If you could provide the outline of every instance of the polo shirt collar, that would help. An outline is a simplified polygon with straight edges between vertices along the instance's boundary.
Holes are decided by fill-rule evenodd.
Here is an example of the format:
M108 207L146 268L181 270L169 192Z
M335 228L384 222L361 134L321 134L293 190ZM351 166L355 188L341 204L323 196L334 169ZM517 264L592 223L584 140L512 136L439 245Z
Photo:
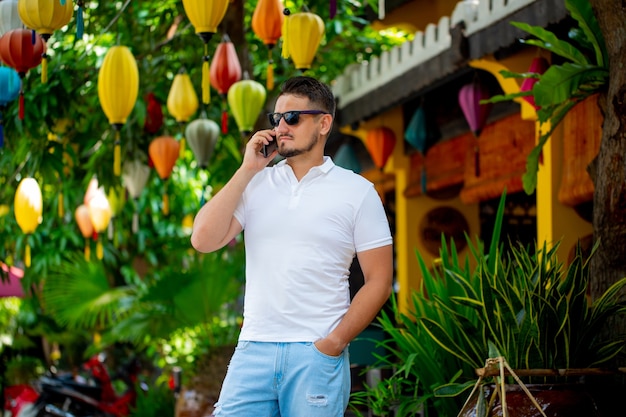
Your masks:
M323 158L323 164L316 166L312 167L309 171L305 176L310 176L313 172L315 176L328 173L335 165L330 156L325 155ZM286 159L284 159L275 164L282 169L289 168L291 171L291 167L286 164Z

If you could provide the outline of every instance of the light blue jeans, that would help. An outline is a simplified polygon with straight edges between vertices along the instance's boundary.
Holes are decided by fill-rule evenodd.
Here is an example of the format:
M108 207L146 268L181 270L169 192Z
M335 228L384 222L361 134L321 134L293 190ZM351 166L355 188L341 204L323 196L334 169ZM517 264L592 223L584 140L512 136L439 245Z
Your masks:
M347 347L340 356L334 357L323 354L311 343L275 343L240 341L235 350L224 381L219 399L215 406L214 417L343 417L347 407L350 394L350 367Z

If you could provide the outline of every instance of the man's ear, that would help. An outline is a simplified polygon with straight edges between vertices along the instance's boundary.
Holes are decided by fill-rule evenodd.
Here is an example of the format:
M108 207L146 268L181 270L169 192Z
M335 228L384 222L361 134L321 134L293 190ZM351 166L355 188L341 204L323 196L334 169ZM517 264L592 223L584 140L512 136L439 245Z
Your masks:
M322 117L321 129L320 133L323 135L329 135L332 128L333 120L333 119L332 115L328 114L323 114Z

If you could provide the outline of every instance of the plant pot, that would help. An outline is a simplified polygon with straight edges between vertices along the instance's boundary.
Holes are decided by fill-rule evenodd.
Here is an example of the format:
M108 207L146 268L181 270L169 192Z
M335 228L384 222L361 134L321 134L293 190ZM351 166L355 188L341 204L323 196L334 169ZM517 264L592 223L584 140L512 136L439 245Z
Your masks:
M593 395L585 384L529 384L525 386L548 417L605 417L609 414L602 414L598 405ZM541 417L542 415L519 385L506 384L506 400L509 417ZM466 405L459 417L480 417L477 413L477 396L475 395ZM485 415L490 417L503 416L502 404L496 393L496 397L491 408ZM483 386L482 394L485 400L485 404L489 404L489 400L494 392L495 386L492 384Z

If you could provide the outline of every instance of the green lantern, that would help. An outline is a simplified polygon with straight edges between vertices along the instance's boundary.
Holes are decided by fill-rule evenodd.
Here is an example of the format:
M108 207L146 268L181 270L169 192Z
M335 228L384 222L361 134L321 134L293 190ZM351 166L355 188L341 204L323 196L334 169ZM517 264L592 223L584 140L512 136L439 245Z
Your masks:
M266 97L266 91L263 85L253 80L245 79L232 84L228 92L227 97L230 108L239 129L243 137L247 137L253 130L254 126L265 103Z

